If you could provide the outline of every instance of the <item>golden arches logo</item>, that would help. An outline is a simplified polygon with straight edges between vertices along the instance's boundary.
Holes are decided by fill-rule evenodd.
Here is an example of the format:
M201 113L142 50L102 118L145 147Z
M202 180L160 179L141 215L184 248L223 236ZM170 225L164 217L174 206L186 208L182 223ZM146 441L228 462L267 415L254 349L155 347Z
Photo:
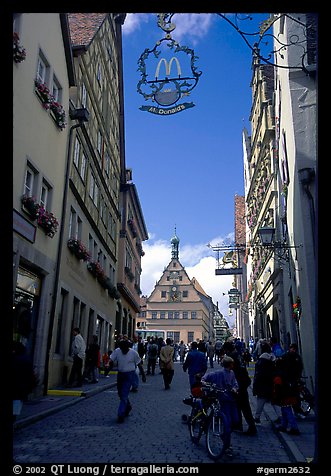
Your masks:
M174 60L177 66L177 73L179 78L181 75L181 69L180 64L177 58L176 57L172 57L169 62L169 64L165 58L161 58L157 66L155 74L155 78L158 79L161 65L164 61L165 69L165 71L166 77L170 76L171 68Z

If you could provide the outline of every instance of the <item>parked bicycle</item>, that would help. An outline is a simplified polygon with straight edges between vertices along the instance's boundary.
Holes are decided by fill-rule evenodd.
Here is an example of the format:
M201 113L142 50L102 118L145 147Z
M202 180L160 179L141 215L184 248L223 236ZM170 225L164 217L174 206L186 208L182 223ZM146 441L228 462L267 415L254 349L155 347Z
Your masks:
M228 433L230 430L229 425L226 424L226 415L223 413L220 402L220 395L226 392L211 384L205 384L200 387L193 388L191 397L183 400L184 403L192 407L191 413L188 419L188 426L191 439L194 444L199 444L202 435L205 434L206 438L206 445L209 456L214 460L219 459L225 452L230 435Z
M299 387L299 402L297 407L298 413L304 416L307 416L315 406L315 401L314 397L309 390L306 385L304 379L306 377L302 377L299 381L298 383Z

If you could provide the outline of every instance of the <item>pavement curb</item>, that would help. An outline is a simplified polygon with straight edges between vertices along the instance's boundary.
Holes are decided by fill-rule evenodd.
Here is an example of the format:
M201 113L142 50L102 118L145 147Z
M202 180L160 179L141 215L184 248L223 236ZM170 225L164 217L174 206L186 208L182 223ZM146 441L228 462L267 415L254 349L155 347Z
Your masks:
M14 422L13 426L13 430L21 429L31 424L55 413L78 403L84 400L84 398L88 398L93 396L103 391L116 386L116 382L111 383L102 385L92 389L85 391L52 390L47 391L49 392L55 392L50 395L60 395L62 396L75 397L66 402L62 402L58 405L45 410L33 415L28 416L24 418L18 420Z

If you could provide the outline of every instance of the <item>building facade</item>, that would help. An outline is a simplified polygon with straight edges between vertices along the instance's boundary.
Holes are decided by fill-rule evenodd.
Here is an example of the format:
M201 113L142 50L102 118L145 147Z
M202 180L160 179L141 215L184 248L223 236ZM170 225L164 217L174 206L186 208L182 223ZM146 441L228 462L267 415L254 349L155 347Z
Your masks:
M142 242L148 238L137 191L125 167L122 44L122 26L126 14L98 13L70 14L19 14L14 19L14 99L14 339L24 342L34 363L40 382L37 393L46 392L48 388L66 382L72 365L70 351L73 327L79 327L87 345L96 334L102 353L114 347L116 326L132 335L139 306ZM126 281L125 267L128 248L132 255L134 281ZM130 218L137 226L137 237L129 234Z
M65 180L68 135L69 91L75 80L67 18L65 14L14 14L14 40L13 77L13 309L13 338L20 341L25 345L28 356L32 359L40 383L36 392L41 392L47 375L46 367L57 264L60 242L59 226L63 219L62 203Z
M191 280L179 260L179 239L175 233L171 241L172 248L171 255L171 260L163 272L162 276L156 284L151 294L147 297L144 309L144 319L142 323L146 322L147 329L165 330L165 336L171 338L175 343L183 340L185 344L189 344L195 340L214 340L215 336L214 325L214 315L215 307L210 296L208 296L195 278Z
M296 342L303 359L305 376L312 391L316 384L317 291L316 276L317 239L316 220L316 186L315 182L317 161L316 134L316 16L309 14L275 14L273 20L274 36L281 44L288 46L275 54L276 66L259 64L258 54L253 60L251 135L244 131L244 158L247 235L247 274L248 278L246 300L249 312L250 333L255 337L262 338L276 337L286 351L291 342ZM274 232L273 245L262 246L258 233L262 227ZM294 37L300 39L297 45L291 42Z

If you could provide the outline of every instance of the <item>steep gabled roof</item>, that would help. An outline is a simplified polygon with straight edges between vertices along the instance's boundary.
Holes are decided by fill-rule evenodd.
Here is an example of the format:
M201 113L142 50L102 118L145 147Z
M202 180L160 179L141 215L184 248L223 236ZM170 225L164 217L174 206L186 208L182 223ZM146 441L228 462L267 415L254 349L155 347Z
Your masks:
M191 281L196 290L200 293L204 295L209 298L210 297L204 290L201 286L200 284L194 276Z
M70 30L70 34L71 38L72 46L88 46L108 14L106 13L69 13L68 15Z

